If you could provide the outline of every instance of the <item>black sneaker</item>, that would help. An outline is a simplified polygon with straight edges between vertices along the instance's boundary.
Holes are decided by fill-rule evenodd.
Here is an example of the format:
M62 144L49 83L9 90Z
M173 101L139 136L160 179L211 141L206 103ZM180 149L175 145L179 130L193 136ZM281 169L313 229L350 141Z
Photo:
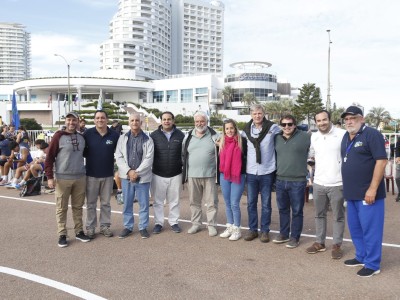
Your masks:
M355 259L351 259L344 261L344 263L345 265L350 267L363 266L365 265L357 260L358 259L353 258Z
M374 270L367 268L363 267L360 271L357 272L357 275L360 277L373 277L371 276L376 275L380 273L380 270Z
M81 241L84 242L89 242L90 240L90 238L86 235L85 235L83 231L81 231L77 234L76 235L76 239Z
M181 231L181 229L178 224L175 224L171 226L172 231L176 233L180 233Z
M162 230L162 226L160 224L156 224L154 228L153 229L153 234L160 234Z
M59 237L58 246L62 248L64 247L67 247L68 245L66 238L66 235L62 235Z
M132 234L132 231L126 228L124 228L120 235L118 237L121 239L123 239L127 237L131 234Z
M139 231L142 238L142 239L146 239L150 237L150 236L146 229L143 229Z

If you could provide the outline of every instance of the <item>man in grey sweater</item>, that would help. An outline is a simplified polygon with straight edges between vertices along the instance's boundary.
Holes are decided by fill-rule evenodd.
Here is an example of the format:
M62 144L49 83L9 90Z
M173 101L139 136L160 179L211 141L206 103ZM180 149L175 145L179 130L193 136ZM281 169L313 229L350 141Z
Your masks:
M83 152L85 147L85 141L82 135L77 132L79 117L76 112L71 111L66 115L65 124L65 130L60 130L55 133L50 144L45 163L45 172L48 179L48 187L55 188L56 208L56 216L59 236L58 247L67 247L68 245L66 238L67 234L66 222L69 198L71 197L71 203L75 234L77 239L83 242L89 242L90 240L83 232L82 212L85 199L86 181L86 172L84 164ZM55 181L53 169L55 164Z
M291 115L285 115L280 122L282 132L275 137L275 145L277 165L276 196L280 219L280 233L272 242L279 244L288 242L286 248L295 248L299 245L299 241L303 226L303 216L304 196L306 184L307 166L307 160L310 143L310 135L296 128L296 119Z

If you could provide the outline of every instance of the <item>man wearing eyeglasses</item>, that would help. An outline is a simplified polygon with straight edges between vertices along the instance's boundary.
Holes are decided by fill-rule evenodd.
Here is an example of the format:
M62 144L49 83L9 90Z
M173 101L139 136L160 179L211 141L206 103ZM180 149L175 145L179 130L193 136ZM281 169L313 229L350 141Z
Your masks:
M304 197L306 185L307 167L307 160L310 143L310 135L296 128L296 119L291 115L285 115L280 121L282 132L275 137L275 146L277 163L276 196L280 219L280 234L272 241L277 244L282 244L287 242L286 247L291 249L298 247L303 225L303 215Z
M315 114L314 119L319 131L312 133L309 157L315 160L315 174L313 180L313 190L315 214L316 240L311 246L306 249L306 253L313 254L326 251L325 245L327 224L327 215L329 204L332 208L333 226L333 242L331 254L331 259L340 259L343 254L341 247L343 239L343 234L345 226L345 214L343 194L343 187L341 171L341 166L342 162L340 150L341 142L346 131L333 125L330 118L330 113L326 110L321 110Z
M272 209L271 204L271 193L273 184L275 180L276 163L275 159L274 140L275 135L280 131L279 127L272 122L266 119L264 107L259 104L255 104L250 107L250 111L252 119L246 125L244 131L247 141L247 158L246 171L247 193L247 203L249 229L244 238L245 241L251 241L255 239L259 236L258 231L258 195L261 194L261 211L260 228L261 234L260 241L264 243L270 242L269 235Z
M48 179L48 185L50 189L55 187L56 209L56 217L57 221L59 238L58 247L67 247L67 230L66 223L69 198L71 198L71 205L76 239L85 242L90 242L89 237L84 234L83 229L82 212L85 199L86 181L86 172L84 164L83 152L85 147L85 141L82 135L77 132L79 117L76 112L72 111L66 114L65 125L65 129L57 131L52 138L46 158L45 163L45 172ZM55 172L53 172L53 165L55 165Z
M341 116L343 118L347 132L344 136L341 145L343 188L344 197L347 201L347 220L350 233L355 249L355 258L344 261L345 265L350 267L363 266L363 268L358 271L357 275L361 277L370 277L380 273L380 265L382 253L382 247L384 220L384 199L386 195L385 187L383 177L384 171L387 161L384 138L380 132L365 125L362 110L356 106L349 106Z

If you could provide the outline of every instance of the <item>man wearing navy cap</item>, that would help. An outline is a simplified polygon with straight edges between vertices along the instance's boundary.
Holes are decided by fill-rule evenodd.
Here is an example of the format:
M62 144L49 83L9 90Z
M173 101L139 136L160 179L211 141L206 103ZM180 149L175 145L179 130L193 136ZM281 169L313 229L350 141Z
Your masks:
M356 274L361 277L370 277L380 273L384 219L384 199L386 195L383 177L385 167L387 162L387 158L382 134L375 129L368 127L364 124L363 112L358 106L349 106L341 116L343 118L347 132L343 138L341 146L343 186L343 193L344 197L347 201L347 217L349 230L355 247L355 258L344 261L345 265L350 267L359 266L364 267Z

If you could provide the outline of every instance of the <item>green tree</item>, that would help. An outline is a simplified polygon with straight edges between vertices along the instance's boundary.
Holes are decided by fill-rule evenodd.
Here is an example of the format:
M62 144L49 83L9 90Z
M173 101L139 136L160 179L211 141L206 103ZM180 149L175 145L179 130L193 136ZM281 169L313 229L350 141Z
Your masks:
M228 102L230 103L229 107L232 108L232 103L234 96L234 90L229 84L228 86L224 86L226 87L222 90L223 102L223 109L225 109L227 108L227 104Z
M391 120L391 116L389 112L383 107L379 106L381 107L372 107L366 117L367 120L372 124L373 124L378 128L381 122L387 122Z
M338 109L335 102L331 111L331 122L334 124L339 121L341 121L341 115L345 110L345 108L343 107L339 107Z
M242 98L241 97L241 102L247 107L249 114L250 112L250 107L253 103L254 104L258 103L258 101L256 97L255 97L253 93L247 92L247 94L246 92Z
M316 87L314 83L308 83L304 84L300 90L300 93L297 100L297 104L295 104L293 112L295 116L298 121L305 119L307 120L308 127L310 127L310 120L314 118L315 113L324 108L320 92L320 88Z
M43 130L42 126L39 124L37 122L34 118L24 118L20 119L20 124L22 127L23 125L26 130Z

